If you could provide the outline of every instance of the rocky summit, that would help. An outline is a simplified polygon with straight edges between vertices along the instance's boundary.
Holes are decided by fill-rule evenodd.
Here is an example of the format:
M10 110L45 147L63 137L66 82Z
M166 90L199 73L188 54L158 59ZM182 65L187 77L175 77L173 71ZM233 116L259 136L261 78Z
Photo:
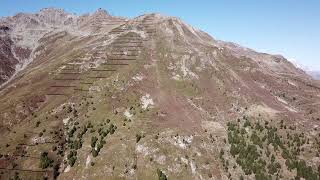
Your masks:
M61 9L46 8L35 14L20 13L11 17L2 17L0 21L0 179L18 178L27 179L182 179L295 179L318 180L320 176L320 82L315 80L281 56L262 53L228 42L217 40L206 33L187 24L178 18L165 16L158 14L146 14L132 19L112 16L107 11L100 9L93 13L82 15L71 14Z

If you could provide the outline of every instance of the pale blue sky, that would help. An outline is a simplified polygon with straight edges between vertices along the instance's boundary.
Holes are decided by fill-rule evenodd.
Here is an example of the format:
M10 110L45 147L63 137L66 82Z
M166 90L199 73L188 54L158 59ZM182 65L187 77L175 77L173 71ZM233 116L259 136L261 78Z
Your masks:
M305 65L314 70L320 70L320 0L307 0L303 1L297 0L243 0L239 1L231 0L199 0L195 1L177 0L82 0L1 0L0 5L0 16L8 16L13 15L18 12L35 12L44 7L53 7L62 8L72 13L80 14L94 11L100 7L107 10L110 14L121 16L134 17L145 13L156 12L181 18L188 23L207 32L217 39L235 42L247 47L255 49L259 51L277 54L281 54L290 59L294 59L301 64Z

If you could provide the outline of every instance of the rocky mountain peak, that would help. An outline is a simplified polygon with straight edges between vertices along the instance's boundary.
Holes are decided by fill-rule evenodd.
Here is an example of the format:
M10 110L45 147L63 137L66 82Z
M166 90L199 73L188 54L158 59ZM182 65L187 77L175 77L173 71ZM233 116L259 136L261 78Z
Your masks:
M105 9L99 8L92 14L95 16L106 17L110 17L111 16Z

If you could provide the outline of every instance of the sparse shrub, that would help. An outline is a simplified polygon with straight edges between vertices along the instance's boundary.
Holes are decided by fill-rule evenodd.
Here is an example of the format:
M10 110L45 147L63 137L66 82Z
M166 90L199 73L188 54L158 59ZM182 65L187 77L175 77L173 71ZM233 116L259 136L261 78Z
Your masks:
M246 120L244 124L244 128L245 127L251 126L251 124L249 120Z
M73 167L76 161L77 157L76 156L72 156L69 160L68 158L68 164L72 167Z
M9 179L12 180L10 179L14 180L22 180L20 177L18 172L15 172L14 176L12 176L14 177ZM0 177L1 177L1 176L0 175Z
M59 164L56 164L53 169L54 170L53 175L55 180L59 175L60 173L59 170L59 166L60 168Z
M76 127L73 127L68 133L69 138L72 138L77 129Z
M103 144L99 143L97 146L97 152L101 152L99 151L103 148Z
M244 180L244 177L241 175L239 179L240 180Z
M159 169L157 169L157 172L159 180L167 180L168 179L166 175Z
M82 146L82 142L79 140L75 140L70 144L70 148L73 149L77 150L81 148Z
M36 122L36 127L40 127L38 126L42 123L39 121Z
M136 134L136 143L137 143L141 140L142 136L140 134Z
M48 157L48 153L47 152L43 152L41 155L40 160L40 168L45 169L52 165L52 164L54 161Z
M96 143L98 139L97 137L93 136L91 139L91 147L94 148L95 148L96 144Z
M94 149L92 149L92 155L93 157L97 157L98 156L98 152Z
M68 154L67 158L68 160L68 164L72 167L75 163L77 159L77 151L72 151Z
M68 108L68 112L71 113L73 109L72 108L70 105Z
M93 126L90 121L87 126L88 130L89 128L93 128Z
M57 149L56 145L55 147L54 145L52 148L52 151L56 151Z
M110 134L114 134L116 129L118 128L112 124L109 126L109 130Z

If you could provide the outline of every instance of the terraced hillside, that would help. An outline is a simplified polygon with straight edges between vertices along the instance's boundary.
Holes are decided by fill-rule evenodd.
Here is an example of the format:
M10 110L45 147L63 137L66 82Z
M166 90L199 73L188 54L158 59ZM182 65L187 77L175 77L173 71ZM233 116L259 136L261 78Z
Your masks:
M0 131L1 146L0 171L1 179L18 178L29 179L150 179L320 179L320 137L319 133L320 117L320 84L281 56L259 53L232 43L216 40L201 30L196 29L176 18L153 14L142 15L133 19L114 17L101 9L92 14L80 16L69 14L62 10L45 9L36 14L22 14L1 19L0 24L11 29L3 36L11 39L8 44L26 49L26 57L19 60L1 56L1 60L11 67L10 72L3 81L0 98ZM14 68L16 64L20 64L22 68Z

